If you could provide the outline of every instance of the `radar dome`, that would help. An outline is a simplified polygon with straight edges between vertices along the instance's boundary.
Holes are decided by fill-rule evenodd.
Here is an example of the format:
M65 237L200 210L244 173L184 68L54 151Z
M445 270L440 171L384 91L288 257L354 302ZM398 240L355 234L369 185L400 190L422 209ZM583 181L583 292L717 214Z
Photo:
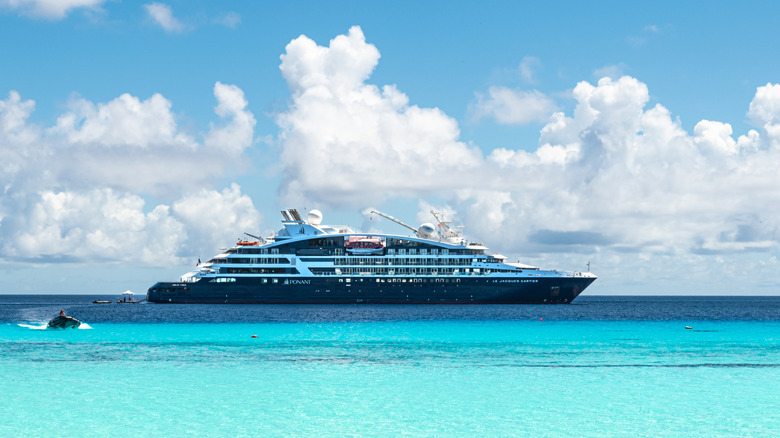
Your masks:
M435 230L436 230L433 224L429 223L425 223L419 226L418 233L419 233L421 237L429 237L434 234Z
M323 217L321 212L320 211L315 209L316 210L312 210L308 213L307 218L308 222L313 225L319 225L321 222Z

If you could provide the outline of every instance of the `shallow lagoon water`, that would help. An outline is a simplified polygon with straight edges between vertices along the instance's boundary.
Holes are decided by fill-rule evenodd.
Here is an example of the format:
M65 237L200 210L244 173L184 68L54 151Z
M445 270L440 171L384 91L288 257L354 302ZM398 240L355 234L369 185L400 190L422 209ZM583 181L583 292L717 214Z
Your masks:
M570 306L319 306L91 304L92 296L0 296L0 389L5 396L0 414L0 436L57 436L62 434L89 436L281 436L297 435L424 436L606 436L770 436L780 429L780 297L748 298L583 297ZM58 331L32 329L62 309L88 323L91 329Z

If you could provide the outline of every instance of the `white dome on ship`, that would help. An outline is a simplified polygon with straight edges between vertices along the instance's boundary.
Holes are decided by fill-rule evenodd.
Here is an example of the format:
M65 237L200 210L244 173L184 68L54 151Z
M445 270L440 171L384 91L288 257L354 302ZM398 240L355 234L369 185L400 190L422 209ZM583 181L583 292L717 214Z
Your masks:
M429 223L425 223L421 225L420 226L418 230L418 231L421 237L429 237L434 234L436 230L433 224Z
M321 212L319 210L313 209L315 210L312 210L308 213L307 218L308 222L313 225L319 225L321 222L323 217Z

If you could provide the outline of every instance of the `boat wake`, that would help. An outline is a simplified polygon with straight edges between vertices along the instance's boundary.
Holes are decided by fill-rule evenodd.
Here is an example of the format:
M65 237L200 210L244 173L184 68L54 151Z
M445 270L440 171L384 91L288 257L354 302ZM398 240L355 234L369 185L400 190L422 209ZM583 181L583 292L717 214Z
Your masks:
M45 322L39 325L25 324L22 323L16 325L20 326L18 327L26 328L34 330L45 330L47 327L47 323Z
M25 328L33 330L45 330L49 327L47 322L44 322L40 324L30 324L20 323L16 325L19 327ZM93 329L89 324L83 322L76 329L80 330Z

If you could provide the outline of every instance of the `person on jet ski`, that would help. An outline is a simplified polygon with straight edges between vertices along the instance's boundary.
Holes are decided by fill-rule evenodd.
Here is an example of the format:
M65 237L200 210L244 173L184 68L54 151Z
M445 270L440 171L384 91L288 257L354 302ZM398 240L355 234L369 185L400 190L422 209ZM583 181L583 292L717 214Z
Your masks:
M65 314L64 309L60 309L62 310L60 311L59 316L65 316Z

